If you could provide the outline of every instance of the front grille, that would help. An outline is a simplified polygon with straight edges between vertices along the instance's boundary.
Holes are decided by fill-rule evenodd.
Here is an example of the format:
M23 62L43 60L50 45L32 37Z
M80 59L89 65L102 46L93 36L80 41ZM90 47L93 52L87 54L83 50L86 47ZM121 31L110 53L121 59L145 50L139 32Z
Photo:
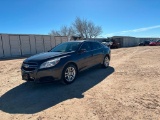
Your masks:
M38 65L37 63L25 63L25 61L22 65L22 69L26 71L33 71L37 69Z

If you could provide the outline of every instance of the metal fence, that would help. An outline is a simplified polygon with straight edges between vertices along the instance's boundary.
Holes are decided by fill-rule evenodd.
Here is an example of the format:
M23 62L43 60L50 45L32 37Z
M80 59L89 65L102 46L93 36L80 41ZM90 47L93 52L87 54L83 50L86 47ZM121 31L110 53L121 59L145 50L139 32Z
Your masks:
M49 50L58 44L68 41L68 37L64 36L59 36L41 35L33 35L11 34L0 34L0 58L15 57L20 57L24 56L33 55L39 53L44 52Z

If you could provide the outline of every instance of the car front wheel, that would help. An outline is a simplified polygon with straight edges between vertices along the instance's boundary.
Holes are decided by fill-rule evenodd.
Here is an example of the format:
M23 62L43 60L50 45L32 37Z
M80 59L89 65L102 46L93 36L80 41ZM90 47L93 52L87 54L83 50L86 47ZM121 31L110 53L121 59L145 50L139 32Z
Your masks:
M66 84L69 84L75 81L77 75L77 71L75 66L71 64L69 65L68 65L64 68L62 76L62 82Z
M110 61L108 56L107 55L104 57L103 64L104 69L105 68L109 67L109 63Z

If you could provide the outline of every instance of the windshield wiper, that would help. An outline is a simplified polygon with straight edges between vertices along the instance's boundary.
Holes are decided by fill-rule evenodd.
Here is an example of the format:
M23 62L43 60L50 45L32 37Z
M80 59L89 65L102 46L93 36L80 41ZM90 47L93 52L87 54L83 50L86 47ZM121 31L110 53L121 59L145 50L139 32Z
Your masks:
M64 52L62 51L50 51L53 52Z

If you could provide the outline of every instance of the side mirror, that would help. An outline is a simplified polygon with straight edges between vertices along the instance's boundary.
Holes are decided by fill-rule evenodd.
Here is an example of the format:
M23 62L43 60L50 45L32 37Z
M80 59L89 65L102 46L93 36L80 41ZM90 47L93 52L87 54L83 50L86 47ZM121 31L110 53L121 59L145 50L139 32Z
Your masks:
M85 50L87 49L82 49L77 52L80 54L81 54L87 51Z

